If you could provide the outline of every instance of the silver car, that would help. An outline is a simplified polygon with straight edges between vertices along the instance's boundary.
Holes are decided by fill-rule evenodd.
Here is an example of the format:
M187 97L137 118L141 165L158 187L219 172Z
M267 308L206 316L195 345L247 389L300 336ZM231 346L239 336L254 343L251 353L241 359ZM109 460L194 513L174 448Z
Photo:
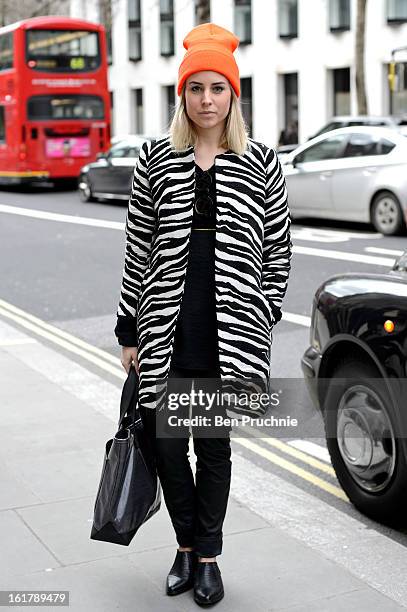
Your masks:
M379 232L386 235L405 233L407 218L407 137L395 130L387 128L358 126L338 129L319 136L298 147L281 161L286 179L291 213L294 219L302 216L372 223Z

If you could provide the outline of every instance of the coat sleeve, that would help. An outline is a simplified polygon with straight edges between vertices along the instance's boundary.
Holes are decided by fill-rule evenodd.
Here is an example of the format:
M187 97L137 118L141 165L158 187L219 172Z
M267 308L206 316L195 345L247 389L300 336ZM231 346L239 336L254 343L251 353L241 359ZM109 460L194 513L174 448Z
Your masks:
M117 315L117 323L114 331L120 345L138 347L137 322L137 312L138 302L142 281L148 265L153 235L155 227L155 216L153 199L151 194L147 168L149 153L152 145L152 141L146 141L142 145L133 176L132 189L128 205L125 228L126 238L124 264Z
M269 149L266 160L266 183L265 216L263 246L262 277L262 286L271 308L276 323L281 319L281 311L282 301L286 293L289 274L291 266L290 262L292 255L292 246L290 230L291 222L285 178L277 154L273 149Z

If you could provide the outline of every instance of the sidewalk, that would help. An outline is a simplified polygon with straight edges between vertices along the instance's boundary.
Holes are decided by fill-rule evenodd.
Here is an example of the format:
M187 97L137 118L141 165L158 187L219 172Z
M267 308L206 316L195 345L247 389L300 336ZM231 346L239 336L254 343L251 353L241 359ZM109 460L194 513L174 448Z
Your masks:
M192 598L192 591L172 598L164 594L165 578L175 556L176 542L164 502L160 511L139 530L129 547L93 541L89 538L95 496L101 471L105 442L114 433L121 388L120 382L111 383L52 348L34 339L0 319L0 400L1 422L0 473L0 588L4 590L68 590L70 594L70 609L75 611L176 612L199 610ZM335 612L345 610L394 612L406 609L321 553L251 510L234 494L235 482L232 478L232 488L224 528L224 551L219 560L225 587L225 598L214 607L220 612L261 612L289 610L293 612Z

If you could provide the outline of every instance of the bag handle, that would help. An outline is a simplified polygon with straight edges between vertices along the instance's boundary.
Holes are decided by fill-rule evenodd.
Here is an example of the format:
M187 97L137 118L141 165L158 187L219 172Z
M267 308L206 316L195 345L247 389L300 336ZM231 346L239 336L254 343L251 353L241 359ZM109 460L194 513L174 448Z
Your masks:
M121 397L120 410L120 416L118 424L119 429L122 425L122 421L127 414L132 417L133 425L134 426L142 427L142 421L140 411L138 406L139 388L139 377L133 364L129 368L128 376L124 383ZM136 412L137 414L137 420L136 417Z

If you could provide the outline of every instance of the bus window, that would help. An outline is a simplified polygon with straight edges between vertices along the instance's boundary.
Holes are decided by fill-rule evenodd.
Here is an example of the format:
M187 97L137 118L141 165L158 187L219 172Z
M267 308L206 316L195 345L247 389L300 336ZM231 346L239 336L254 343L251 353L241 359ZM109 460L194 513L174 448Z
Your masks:
M0 106L0 143L5 143L5 111L4 106Z
M0 70L12 69L13 65L13 36L12 32L0 35Z
M98 68L100 64L99 36L97 32L76 30L56 30L35 29L26 31L26 60L28 67L37 70L55 72L81 72L94 70Z
M28 99L27 110L28 120L40 120L93 119L104 119L104 106L102 97L87 95L74 95L57 95L33 96Z

